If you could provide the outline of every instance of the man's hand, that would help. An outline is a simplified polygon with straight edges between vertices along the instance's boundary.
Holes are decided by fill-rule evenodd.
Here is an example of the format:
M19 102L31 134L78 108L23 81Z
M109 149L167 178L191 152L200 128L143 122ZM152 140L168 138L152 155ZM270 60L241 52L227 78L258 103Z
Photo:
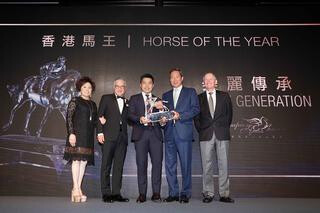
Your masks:
M105 138L104 139L104 134L99 134L97 137L98 141L100 144L104 144Z
M149 123L149 121L146 117L142 116L141 118L140 116L140 122L141 124L145 124Z
M99 118L100 122L103 126L106 122L106 120L104 116L100 117Z
M161 126L162 126L166 125L167 121L168 121L166 117L162 117L159 122Z
M175 120L179 120L180 118L180 114L178 112L174 111L174 115L175 114L173 118Z
M69 142L72 147L74 147L76 144L76 135L74 134L70 134L69 137Z

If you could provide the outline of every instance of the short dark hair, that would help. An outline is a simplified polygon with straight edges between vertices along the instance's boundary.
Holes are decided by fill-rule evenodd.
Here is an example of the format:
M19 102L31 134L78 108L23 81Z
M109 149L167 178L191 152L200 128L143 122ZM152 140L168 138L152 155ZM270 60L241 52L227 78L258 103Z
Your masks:
M95 90L95 84L90 77L86 76L84 76L77 80L76 84L76 88L79 92L80 91L82 86L86 83L90 83L92 87L92 92L96 91Z
M147 73L145 74L143 74L140 78L140 84L144 78L150 78L151 79L153 84L154 84L154 78L151 74Z
M178 71L181 77L183 77L183 74L180 68L172 68L169 72L169 74L170 76L172 72L177 71Z

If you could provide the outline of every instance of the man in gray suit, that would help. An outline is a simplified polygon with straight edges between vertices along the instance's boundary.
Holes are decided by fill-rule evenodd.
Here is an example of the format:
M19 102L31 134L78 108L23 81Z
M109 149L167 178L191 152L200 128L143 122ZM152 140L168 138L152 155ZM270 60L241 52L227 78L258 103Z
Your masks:
M203 203L209 203L213 200L214 196L213 169L213 161L216 156L218 165L219 177L219 193L221 202L234 203L233 199L229 197L229 188L228 165L228 152L230 137L230 124L231 126L233 112L231 99L228 93L216 90L217 80L213 73L208 73L204 75L203 80L206 91L198 95L200 107L200 113L194 119L196 128L199 133L199 137L201 154L203 171Z

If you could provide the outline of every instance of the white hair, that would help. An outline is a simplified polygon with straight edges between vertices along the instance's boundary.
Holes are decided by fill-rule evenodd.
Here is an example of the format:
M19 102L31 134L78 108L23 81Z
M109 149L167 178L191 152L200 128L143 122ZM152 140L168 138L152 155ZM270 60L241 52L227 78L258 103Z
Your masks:
M209 74L213 75L213 77L217 80L216 76L211 72L208 72L204 74L203 77L203 81L205 77L205 76Z
M116 84L116 81L122 80L124 82L124 86L126 86L126 82L123 78L119 77L118 77L114 80L113 84L114 88Z

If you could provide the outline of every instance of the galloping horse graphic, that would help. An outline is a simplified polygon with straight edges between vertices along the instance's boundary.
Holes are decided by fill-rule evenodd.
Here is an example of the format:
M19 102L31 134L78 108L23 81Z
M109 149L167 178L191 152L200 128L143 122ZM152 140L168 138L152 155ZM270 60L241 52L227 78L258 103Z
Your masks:
M30 135L29 126L30 119L31 115L38 106L44 107L45 111L43 116L39 127L36 133L36 136L39 137L50 113L54 110L58 110L62 115L65 120L66 118L67 106L72 97L79 95L76 90L75 83L81 76L79 72L75 70L67 70L67 71L55 74L51 73L50 78L47 79L43 86L43 76L39 76L39 75L27 77L21 84L13 85L7 85L8 92L14 104L11 110L10 115L9 121L1 128L1 133L2 133L8 130L12 124L16 111L24 105L29 103L29 108L26 114L25 119L24 131L26 135Z
M270 123L269 123L268 119L263 116L261 118L243 119L248 122L246 128L241 129L240 132L243 133L247 133L250 135L254 134L255 133L263 133L268 130L269 130L272 124Z

